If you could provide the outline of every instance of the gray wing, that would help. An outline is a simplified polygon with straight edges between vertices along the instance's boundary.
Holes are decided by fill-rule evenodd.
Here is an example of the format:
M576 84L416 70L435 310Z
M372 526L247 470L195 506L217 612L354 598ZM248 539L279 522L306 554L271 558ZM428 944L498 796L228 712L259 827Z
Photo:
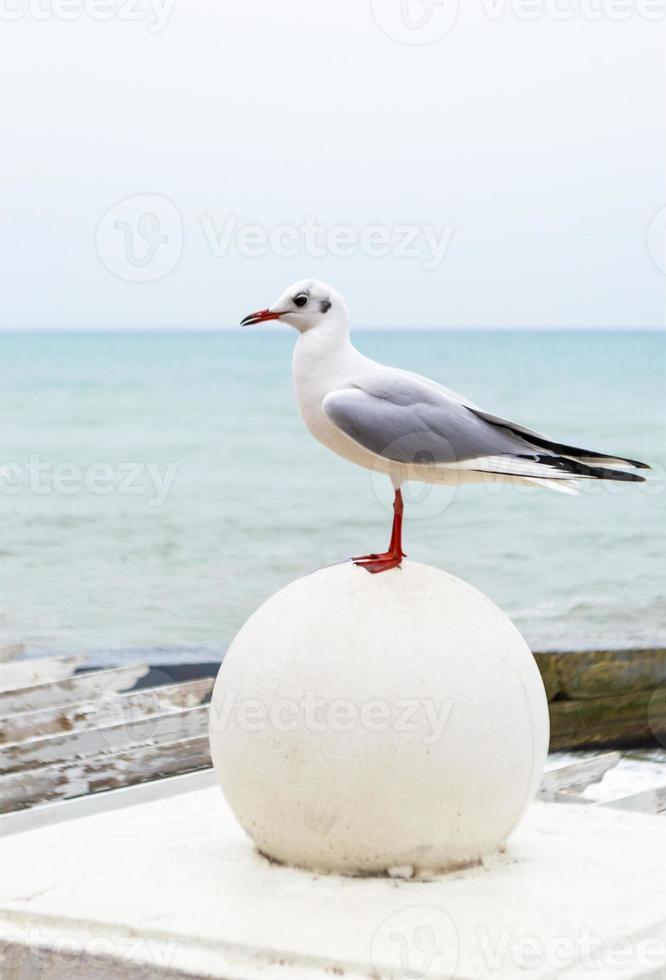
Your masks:
M634 474L603 468L610 465L650 468L640 462L554 442L539 433L483 411L456 394L425 378L400 371L388 369L348 387L329 393L323 401L324 410L329 418L341 431L368 450L387 459L405 464L460 464L471 460L474 470L535 478L558 479L577 477L639 481L643 479Z
M368 450L393 461L411 464L445 464L497 454L529 454L535 452L522 437L486 421L473 410L444 390L408 375L388 376L382 385L373 382L332 392L324 398L323 407L330 420L347 435Z

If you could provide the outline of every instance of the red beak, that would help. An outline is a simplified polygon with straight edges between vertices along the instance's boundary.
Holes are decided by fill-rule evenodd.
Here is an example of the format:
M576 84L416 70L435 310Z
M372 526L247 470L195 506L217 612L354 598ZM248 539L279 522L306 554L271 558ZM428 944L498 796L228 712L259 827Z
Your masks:
M241 321L241 326L251 325L271 320L278 319L282 314L278 312L273 312L268 309L264 309L250 314Z

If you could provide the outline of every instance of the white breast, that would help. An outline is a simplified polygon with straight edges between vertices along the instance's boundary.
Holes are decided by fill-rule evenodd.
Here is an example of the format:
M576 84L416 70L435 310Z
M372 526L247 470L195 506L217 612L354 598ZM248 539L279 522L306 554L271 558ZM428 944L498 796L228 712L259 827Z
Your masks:
M361 466L372 468L376 466L377 456L360 446L337 428L328 418L322 405L324 399L331 391L350 386L370 361L355 349L347 337L341 339L339 334L320 329L314 329L299 335L294 351L292 366L292 373L297 404L304 421L311 434L335 453Z

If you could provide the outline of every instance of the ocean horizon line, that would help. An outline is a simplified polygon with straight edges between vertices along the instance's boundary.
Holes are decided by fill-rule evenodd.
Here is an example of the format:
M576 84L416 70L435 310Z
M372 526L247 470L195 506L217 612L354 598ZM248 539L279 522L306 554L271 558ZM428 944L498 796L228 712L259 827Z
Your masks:
M359 325L352 328L355 334L407 333L458 334L476 333L549 334L566 334L579 333L588 335L619 334L652 334L666 333L666 325L642 326L509 326L485 326L481 325L469 326L383 326ZM163 326L145 327L118 326L110 327L0 327L0 336L5 335L11 336L32 334L45 335L71 334L82 335L116 334L121 335L141 334L158 335L208 335L249 333L248 327L233 326L207 327ZM261 326L261 334L284 334L284 326Z

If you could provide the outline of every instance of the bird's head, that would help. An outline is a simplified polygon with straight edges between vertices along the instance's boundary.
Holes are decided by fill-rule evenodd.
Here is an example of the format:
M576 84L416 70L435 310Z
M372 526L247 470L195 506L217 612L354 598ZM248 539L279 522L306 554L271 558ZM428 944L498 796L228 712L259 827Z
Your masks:
M328 285L318 280L309 279L300 281L287 288L270 307L248 315L241 322L242 326L278 319L292 326L301 333L326 325L337 326L347 329L349 320L347 306L341 294Z

